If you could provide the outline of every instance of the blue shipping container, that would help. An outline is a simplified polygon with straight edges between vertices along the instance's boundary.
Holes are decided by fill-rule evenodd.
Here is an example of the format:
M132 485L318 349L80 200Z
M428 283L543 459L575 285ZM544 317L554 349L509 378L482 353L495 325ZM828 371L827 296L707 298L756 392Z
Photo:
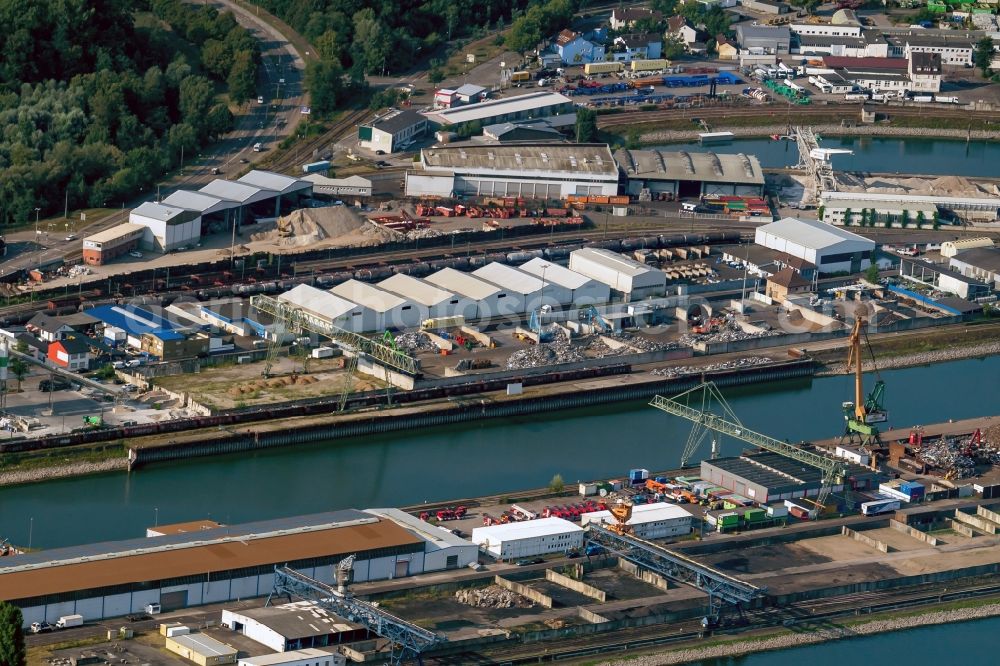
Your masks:
M325 161L320 161L303 165L301 170L305 173L310 173L324 171L328 171L331 165L330 161L323 160Z

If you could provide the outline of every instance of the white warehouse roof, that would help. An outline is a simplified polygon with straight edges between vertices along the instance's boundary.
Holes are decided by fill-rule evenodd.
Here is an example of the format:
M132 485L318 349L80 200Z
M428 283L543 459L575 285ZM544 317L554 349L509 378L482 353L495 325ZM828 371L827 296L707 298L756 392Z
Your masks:
M162 203L180 208L196 211L204 215L236 207L236 203L196 191L184 190L178 190L164 199Z
M282 294L278 298L324 319L332 321L355 309L359 305L331 293L305 284L301 284Z
M351 279L329 290L331 293L359 304L377 312L383 313L407 304L408 301L394 294L367 283Z
M812 249L823 250L845 242L857 243L874 248L875 242L840 227L813 220L803 220L789 217L764 225L756 230L756 241L759 245L765 234L779 238L791 243Z
M530 175L551 178L569 174L569 178L618 182L618 168L607 144L527 144L513 143L500 145L445 146L421 149L421 165L425 171L434 172L487 173L515 172L520 176Z
M314 648L302 648L304 649L269 654L253 657L244 657L239 660L239 666L278 666L285 664L303 662L321 664L324 660L336 666L345 662L345 656Z
M583 528L569 521L554 517L473 528L472 540L476 543L481 543L487 540L492 543L515 540L528 539L545 536L562 534L583 532Z
M222 179L216 179L201 188L199 192L219 198L238 202L242 204L249 204L276 196L277 192L243 183L229 181Z
M692 519L692 514L678 505L662 502L658 503L633 505L632 516L627 522L628 525L640 525L645 523L656 522L678 519ZM581 514L581 526L593 522L599 522L612 523L616 522L609 510Z
M419 304L429 307L438 305L453 298L455 295L426 282L405 274L396 274L378 283L381 288L400 295Z
M148 218L164 221L168 221L184 213L185 209L153 202L146 202L131 211L130 215L137 215Z
M545 282L554 284L572 290L579 289L595 282L593 279L542 258L535 258L518 267L521 271L540 277L544 276Z
M440 287L477 301L483 301L500 292L500 288L493 284L477 278L470 274L452 268L446 267L428 276L425 280Z
M303 189L309 189L312 184L308 181L273 172L261 170L252 170L237 180L238 183L254 186L260 188L274 191L283 194Z
M570 270L574 271L593 278L620 292L629 293L646 288L657 288L664 287L666 283L666 274L662 271L650 267L609 250L597 248L582 248L572 252L570 256Z
M546 284L534 276L498 262L492 262L472 272L472 275L493 283L509 291L527 295L542 291Z
M564 95L549 91L531 93L515 97L497 99L423 114L430 120L442 125L456 124L480 120L552 106L563 104L572 104L572 100Z

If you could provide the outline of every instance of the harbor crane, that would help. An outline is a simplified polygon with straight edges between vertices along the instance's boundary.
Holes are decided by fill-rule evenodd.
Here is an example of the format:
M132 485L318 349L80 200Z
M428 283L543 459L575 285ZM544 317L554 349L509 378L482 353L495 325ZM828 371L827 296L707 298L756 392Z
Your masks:
M878 378L870 394L864 396L863 377L862 336L874 364L875 360L866 332L866 320L862 317L857 317L849 339L849 352L847 366L847 372L854 371L854 401L846 401L842 403L846 428L843 438L853 441L856 436L863 445L880 443L880 430L875 424L887 422L888 414L883 405L885 385L875 366L875 371Z
M389 371L394 371L413 377L419 376L420 372L418 361L398 347L390 333L379 339L371 339L310 315L297 306L266 295L253 295L251 299L251 305L274 319L274 338L268 348L263 374L268 377L275 362L285 333L311 332L329 338L345 351L345 382L338 401L338 411L344 411L350 392L352 379L361 358L365 358Z
M708 595L708 607L706 616L702 620L702 626L707 629L718 625L724 612L731 608L741 616L744 607L766 597L768 589L753 585L698 562L684 555L637 537L628 523L632 515L632 502L620 501L610 508L613 520L610 524L591 523L587 525L587 543L596 545L642 568L704 592Z
M428 650L445 642L445 638L396 616L370 603L356 598L350 593L349 586L354 559L353 554L338 563L335 571L337 586L332 586L307 576L287 566L275 566L274 585L265 605L270 605L275 597L285 597L290 601L295 598L314 603L318 607L359 625L389 642L388 664L396 666L409 659L422 663L421 655Z
M814 518L821 507L825 505L835 485L840 485L848 482L849 468L845 461L794 445L754 431L748 428L732 415L720 416L706 409L697 409L683 402L677 398L690 397L700 392L703 396L722 396L713 382L704 382L698 386L672 399L656 395L649 405L669 414L687 419L698 427L731 436L754 446L780 455L817 469L822 473L822 483L815 501L815 507L809 514ZM710 401L708 397L703 397L702 402L707 405Z

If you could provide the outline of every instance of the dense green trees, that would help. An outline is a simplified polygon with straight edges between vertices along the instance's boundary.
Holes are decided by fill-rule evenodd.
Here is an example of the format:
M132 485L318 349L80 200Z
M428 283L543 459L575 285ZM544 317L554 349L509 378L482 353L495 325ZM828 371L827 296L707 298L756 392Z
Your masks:
M984 78L989 76L990 70L995 54L995 47L992 37L986 36L978 40L973 55L974 65L979 68Z
M5 26L0 38L0 223L28 220L37 205L44 215L62 210L65 196L71 208L119 204L139 194L180 161L181 147L189 155L230 128L233 119L227 106L216 101L220 84L230 83L234 102L246 101L254 92L259 57L255 40L228 15L206 6L193 7L178 0L32 0L0 0L0 14ZM200 62L189 62L178 48L178 36L195 46ZM170 26L169 31L155 20L144 21L136 28L134 12L147 9Z
M583 107L579 107L576 111L576 123L575 127L576 139L577 143L589 143L597 140L598 136L598 131L596 121L596 114L593 110Z
M20 608L5 601L0 601L0 664L7 666L23 666L26 662L26 653L22 626L23 622L23 616Z

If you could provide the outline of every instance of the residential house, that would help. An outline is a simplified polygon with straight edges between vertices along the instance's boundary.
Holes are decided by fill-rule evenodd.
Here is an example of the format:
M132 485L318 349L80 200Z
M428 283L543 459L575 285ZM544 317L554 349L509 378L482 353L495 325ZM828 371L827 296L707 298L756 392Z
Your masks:
M733 42L723 34L716 35L716 48L719 59L724 60L738 60L739 50L735 43Z
M663 16L661 12L646 8L639 8L617 8L613 10L610 19L610 27L616 31L620 30L630 28L638 21L646 20L658 23L663 20Z
M908 64L908 74L912 85L910 89L913 92L940 92L943 75L942 68L942 57L940 53L932 52L918 52L910 52Z
M47 358L55 365L71 371L88 370L92 357L89 344L78 336L72 335L52 342L48 345Z
M648 33L636 33L623 35L615 37L612 56L614 61L628 63L634 60L657 59L661 57L662 51L662 37Z
M23 353L37 360L43 359L47 357L49 343L42 340L30 333L22 332L14 335L15 345L19 345L24 349Z
M685 17L678 15L668 19L667 35L676 37L686 45L693 43L698 40L698 32L689 22Z
M802 293L810 291L810 282L792 268L787 267L780 270L773 275L767 278L766 291L766 295L771 298L778 301L782 301L790 294Z
M41 312L35 315L27 322L26 329L37 336L42 340L46 342L51 342L62 339L74 332L74 329L60 319L49 315Z
M580 33L565 29L558 34L555 43L555 48L563 63L567 65L579 65L596 62L603 62L605 58L605 50L604 46L588 40Z

